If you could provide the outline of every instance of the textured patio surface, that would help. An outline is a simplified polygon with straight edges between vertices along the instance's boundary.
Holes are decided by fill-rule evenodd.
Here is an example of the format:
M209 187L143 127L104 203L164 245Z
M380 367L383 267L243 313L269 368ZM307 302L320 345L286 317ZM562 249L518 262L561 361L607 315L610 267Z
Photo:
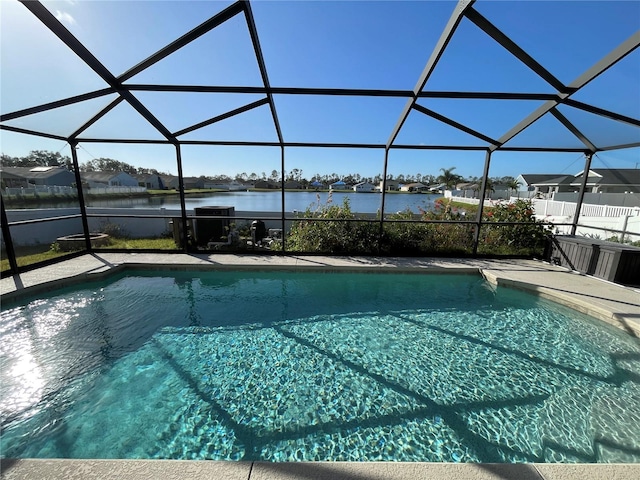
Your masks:
M560 464L447 464L441 463L315 462L286 463L144 460L30 460L2 460L0 478L8 480L29 479L66 480L129 480L137 479L152 480L329 480L507 480L635 480L640 477L640 464L580 464L576 465Z
M640 338L640 290L616 285L541 262L526 260L504 260L295 256L280 257L243 255L211 255L94 253L0 280L0 290L3 300L27 293L37 293L103 276L126 265L162 269L236 269L240 268L255 269L282 268L294 270L343 270L366 269L380 271L475 272L480 271L488 281L498 285L530 291L581 311L614 325ZM0 468L1 479L169 479L320 480L328 479L343 480L457 479L482 480L488 479L554 480L583 479L630 480L640 478L640 464L475 464L344 462L288 463L189 461L116 460L22 460L3 459Z

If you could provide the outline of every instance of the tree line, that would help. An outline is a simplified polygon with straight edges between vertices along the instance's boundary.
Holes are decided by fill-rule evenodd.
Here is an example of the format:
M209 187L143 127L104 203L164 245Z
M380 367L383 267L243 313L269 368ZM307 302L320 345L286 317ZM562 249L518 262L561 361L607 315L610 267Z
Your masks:
M32 150L29 154L23 157L12 157L3 153L0 157L0 164L4 167L20 167L63 166L73 172L73 162L69 156L64 156L59 153L45 150ZM388 174L386 178L402 183L422 183L426 185L442 184L450 189L463 182L480 185L482 178L473 176L466 178L454 172L456 167L440 168L440 175L424 174ZM316 173L310 178L306 178L302 169L294 168L285 173L285 181L296 181L305 187L316 182L328 185L341 180L348 184L355 184L361 182L368 182L377 186L382 180L382 176L378 174L372 177L363 176L358 173L342 175L335 173L322 174ZM79 165L80 172L120 171L130 174L147 175L151 174L167 176L171 175L153 168L136 167L125 162L109 158L97 158ZM232 177L223 174L210 176L201 175L199 178L212 181L227 182L234 180L241 182L269 181L280 182L280 171L272 170L268 176L265 171L260 174L241 172ZM517 191L519 185L512 176L488 178L487 191L493 191L495 185L504 185Z
M43 166L63 166L71 171L74 171L72 159L68 156L64 156L59 153L45 150L32 150L29 154L23 157L13 157L3 154L0 157L0 164L4 167L27 167L29 168ZM84 172L113 171L121 171L130 174L146 174L171 175L167 173L151 168L136 167L125 162L109 158L97 158L84 163L79 164L79 171Z

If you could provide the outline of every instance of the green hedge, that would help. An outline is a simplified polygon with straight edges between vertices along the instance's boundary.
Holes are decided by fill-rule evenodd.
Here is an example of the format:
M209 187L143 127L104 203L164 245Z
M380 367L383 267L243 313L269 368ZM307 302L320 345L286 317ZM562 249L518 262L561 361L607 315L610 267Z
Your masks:
M417 215L409 210L388 216L380 233L379 221L366 221L359 219L351 210L349 202L346 198L341 205L327 204L312 212L309 208L302 216L306 219L294 221L286 240L287 251L296 252L338 254L385 254L389 255L472 254L475 225L437 222L446 221L475 220L475 214L468 214L466 210L442 199L438 200L434 211L423 211ZM549 226L534 218L531 201L518 199L515 203L486 208L483 213L484 224L481 229L478 254L539 256L543 254ZM518 225L491 225L497 222L518 222Z

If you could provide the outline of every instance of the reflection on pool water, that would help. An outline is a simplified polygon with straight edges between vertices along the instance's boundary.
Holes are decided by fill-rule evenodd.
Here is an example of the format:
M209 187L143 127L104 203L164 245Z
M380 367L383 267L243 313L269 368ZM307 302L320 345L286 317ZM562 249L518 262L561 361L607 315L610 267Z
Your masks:
M136 271L103 282L57 292L48 299L4 306L0 323L0 406L3 412L2 456L15 457L222 459L235 460L362 460L462 462L640 462L640 343L623 332L520 291L493 288L476 275L255 272L152 272Z

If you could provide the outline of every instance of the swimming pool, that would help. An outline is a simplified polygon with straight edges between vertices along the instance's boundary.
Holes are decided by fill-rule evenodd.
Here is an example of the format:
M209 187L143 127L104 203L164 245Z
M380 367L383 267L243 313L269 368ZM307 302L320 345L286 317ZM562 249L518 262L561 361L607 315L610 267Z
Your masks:
M47 299L4 305L0 325L0 400L3 413L3 457L220 459L239 460L358 460L482 462L640 462L640 346L637 340L600 322L519 291L491 287L479 275L256 272L241 271L193 272L127 271L102 282L57 291Z

